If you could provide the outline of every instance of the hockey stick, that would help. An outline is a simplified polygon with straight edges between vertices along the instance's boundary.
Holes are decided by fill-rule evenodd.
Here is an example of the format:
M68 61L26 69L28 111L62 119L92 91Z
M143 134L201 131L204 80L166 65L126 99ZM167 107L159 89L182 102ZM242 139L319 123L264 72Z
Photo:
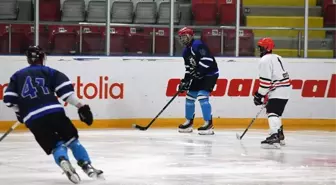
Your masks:
M183 91L177 91L173 97L171 99L164 107L156 116L156 117L152 119L152 120L148 125L144 127L136 124L133 124L132 127L137 129L140 130L144 131L148 129L161 114L169 105L178 95L178 94L182 92Z
M17 121L17 122L10 127L4 135L0 138L0 142L10 133L17 127L21 124L21 123Z
M268 101L264 104L263 105L261 109L257 114L255 118L253 118L248 126L245 130L242 135L239 135L237 132L236 135L237 139L240 140L241 140L250 127L254 122L266 106L267 106L268 102ZM267 92L265 96L267 95L276 89L276 87L271 87L269 91Z
M236 134L237 139L240 140L241 140L250 127L252 125L259 115L263 110L266 106L267 104L267 103L263 105L261 109L257 114L255 118L252 119L250 123L241 136L237 133Z

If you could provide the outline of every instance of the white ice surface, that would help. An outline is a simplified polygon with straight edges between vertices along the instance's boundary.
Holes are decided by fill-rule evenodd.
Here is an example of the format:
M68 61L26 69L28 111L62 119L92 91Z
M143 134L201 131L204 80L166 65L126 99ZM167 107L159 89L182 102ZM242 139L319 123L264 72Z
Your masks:
M80 131L80 141L87 149L96 168L102 169L105 173L106 181L95 181L90 179L78 168L70 150L69 153L72 162L82 179L82 184L103 185L302 185L336 185L336 132L319 132L307 131L285 132L287 145L280 150L269 150L260 148L260 143L267 135L267 131L249 130L241 142L237 140L235 134L243 130L215 130L216 134L212 136L200 136L195 133L189 134L181 134L174 130L158 130L150 129L146 131L128 130ZM0 143L0 185L61 185L72 184L55 164L52 157L45 155L30 133L13 133Z

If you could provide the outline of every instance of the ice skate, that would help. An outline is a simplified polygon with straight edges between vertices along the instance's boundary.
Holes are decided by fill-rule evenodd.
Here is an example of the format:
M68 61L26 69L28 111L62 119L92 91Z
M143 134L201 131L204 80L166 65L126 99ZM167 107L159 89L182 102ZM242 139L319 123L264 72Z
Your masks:
M199 135L214 135L214 133L213 129L214 129L213 125L212 120L208 120L210 121L206 121L203 126L199 127L198 130Z
M60 161L60 166L64 172L67 176L69 180L75 184L79 184L81 180L78 174L77 174L75 170L72 166L70 162L64 158L61 158Z
M261 147L265 149L279 149L281 148L280 143L279 134L277 133L275 133L270 136L266 138L267 139L261 142Z
M104 179L103 175L103 171L102 170L98 170L93 167L89 162L85 161L79 161L78 164L82 169L90 178L94 178L95 180L95 178Z
M283 127L282 125L278 131L280 141L280 145L283 146L285 145L285 139L284 141L285 137L283 131Z
M179 130L177 130L181 133L192 133L193 131L193 127L192 129L193 123L194 120L192 119L190 120L186 120L185 123L182 124L178 126Z

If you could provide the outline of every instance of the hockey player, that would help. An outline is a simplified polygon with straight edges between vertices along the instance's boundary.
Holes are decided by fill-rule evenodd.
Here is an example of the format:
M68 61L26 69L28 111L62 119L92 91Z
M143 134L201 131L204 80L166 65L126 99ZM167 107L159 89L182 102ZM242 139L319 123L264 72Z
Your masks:
M275 46L273 40L270 38L263 38L258 41L258 46L260 51L260 55L261 59L259 63L259 74L260 86L258 90L254 95L254 104L258 106L263 104L263 99L268 95L268 100L266 106L266 112L268 117L268 121L270 130L270 136L265 140L261 142L262 148L280 148L281 145L285 145L284 141L285 137L283 131L283 126L281 121L281 117L284 111L286 105L288 101L291 89L291 83L288 72L286 70L287 63L283 61L281 56L272 53L272 51Z
M70 181L76 184L80 182L80 178L71 164L67 152L69 147L78 163L78 164L87 175L93 178L102 177L103 172L92 167L90 158L84 146L79 141L78 131L66 115L63 107L59 102L55 94L63 100L77 107L80 119L88 125L93 124L93 116L89 106L82 104L75 95L73 85L66 75L54 69L44 65L46 55L39 46L30 46L26 52L27 60L30 65L18 71L11 76L9 85L4 94L4 103L9 107L13 108L16 114L18 121L25 124L33 134L36 140L47 155L52 154L56 163L65 173Z
M179 38L182 45L185 46L183 53L184 62L186 71L185 70L185 75L181 82L179 86L179 90L183 91L187 91L185 106L185 116L186 120L184 124L179 125L179 132L184 133L189 133L193 131L192 129L195 111L195 102L197 98L199 102L201 107L204 121L204 125L198 128L199 135L214 135L213 127L214 129L212 118L212 108L209 99L210 94L213 90L218 78L219 74L219 70L215 58L211 55L209 50L207 46L200 40L194 39L194 31L186 26L178 31Z

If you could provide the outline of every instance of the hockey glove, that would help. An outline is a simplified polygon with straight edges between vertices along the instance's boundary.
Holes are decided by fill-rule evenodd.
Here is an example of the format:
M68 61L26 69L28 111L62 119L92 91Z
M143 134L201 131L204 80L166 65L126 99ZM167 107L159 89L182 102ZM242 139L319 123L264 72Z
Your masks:
M260 105L264 104L263 103L262 99L265 97L257 92L255 92L254 97L254 103L256 106Z
M179 85L178 90L181 92L188 90L191 84L191 80L182 79Z
M89 106L87 105L85 105L83 106L78 109L78 113L81 121L86 123L86 124L90 126L91 124L92 126L93 120L93 115L91 111Z
M10 107L13 109L16 115L17 119L20 123L24 124L23 118L20 114L20 111L18 106L16 105L11 105Z
M15 112L16 116L18 121L23 124L24 123L23 119L20 114L19 112Z

